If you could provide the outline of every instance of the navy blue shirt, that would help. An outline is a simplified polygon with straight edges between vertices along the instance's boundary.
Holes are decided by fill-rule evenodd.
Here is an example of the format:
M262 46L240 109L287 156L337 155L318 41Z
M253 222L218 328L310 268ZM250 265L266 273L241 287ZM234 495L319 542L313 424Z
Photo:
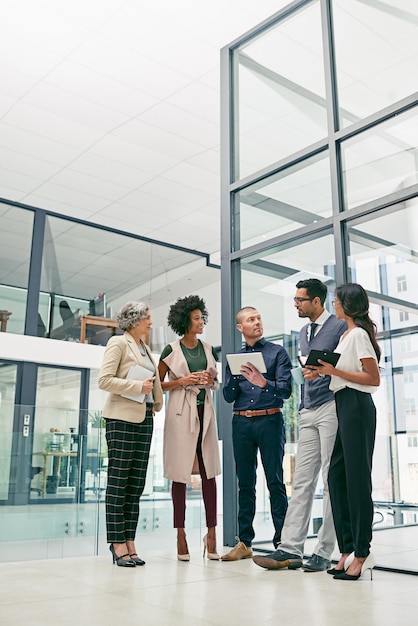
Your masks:
M252 346L245 345L241 352L262 352L267 370L263 375L267 381L267 385L263 388L256 386L241 375L237 376L232 376L228 363L226 368L225 381L223 388L224 399L229 403L234 402L234 410L257 410L269 408L282 408L284 400L290 397L291 391L291 361L285 349L281 346L261 338Z

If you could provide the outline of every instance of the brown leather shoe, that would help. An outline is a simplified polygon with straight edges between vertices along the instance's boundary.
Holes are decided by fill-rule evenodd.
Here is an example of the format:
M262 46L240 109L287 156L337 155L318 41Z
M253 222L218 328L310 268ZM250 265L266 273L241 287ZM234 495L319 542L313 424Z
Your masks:
M221 561L234 561L243 559L252 558L252 551L251 547L246 546L243 542L239 541L233 549L229 552L221 557Z
M279 549L264 556L258 555L253 557L254 563L268 570L274 570L286 568L291 569L297 569L302 567L302 559L297 555Z

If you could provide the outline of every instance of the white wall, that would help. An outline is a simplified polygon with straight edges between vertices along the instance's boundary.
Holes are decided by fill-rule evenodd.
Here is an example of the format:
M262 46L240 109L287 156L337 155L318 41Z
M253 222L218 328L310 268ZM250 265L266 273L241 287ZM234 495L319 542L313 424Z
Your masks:
M96 369L100 368L104 351L104 347L65 341L26 336L9 333L0 333L0 358L18 361L25 361L62 366L79 367L90 369Z

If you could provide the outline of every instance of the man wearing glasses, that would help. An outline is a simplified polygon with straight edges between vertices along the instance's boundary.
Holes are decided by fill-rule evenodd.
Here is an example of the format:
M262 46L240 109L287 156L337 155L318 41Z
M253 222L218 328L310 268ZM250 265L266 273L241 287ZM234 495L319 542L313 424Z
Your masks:
M321 375L316 371L304 367L302 371L305 381L301 390L301 402L299 416L299 437L293 484L293 491L282 531L281 544L277 550L265 556L254 556L253 559L256 564L267 569L296 569L301 567L308 572L325 571L330 565L330 560L335 544L336 539L327 483L328 470L337 430L337 419L334 395L329 389L330 377ZM334 351L341 336L347 328L345 320L339 320L324 309L327 292L327 286L318 279L308 279L297 282L294 303L300 318L307 318L311 321L300 330L300 354L306 357L311 349ZM303 564L302 560L312 508L314 494L320 469L323 477L323 522L318 532L317 543L310 559Z

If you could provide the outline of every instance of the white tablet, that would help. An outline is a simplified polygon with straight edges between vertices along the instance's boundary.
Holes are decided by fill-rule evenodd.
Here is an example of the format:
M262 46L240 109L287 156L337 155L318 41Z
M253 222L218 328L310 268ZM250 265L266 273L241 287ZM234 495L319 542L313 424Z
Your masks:
M226 356L232 375L240 375L240 370L242 365L246 365L249 361L260 373L265 373L267 370L262 353L260 352L244 352L240 353L228 354Z

